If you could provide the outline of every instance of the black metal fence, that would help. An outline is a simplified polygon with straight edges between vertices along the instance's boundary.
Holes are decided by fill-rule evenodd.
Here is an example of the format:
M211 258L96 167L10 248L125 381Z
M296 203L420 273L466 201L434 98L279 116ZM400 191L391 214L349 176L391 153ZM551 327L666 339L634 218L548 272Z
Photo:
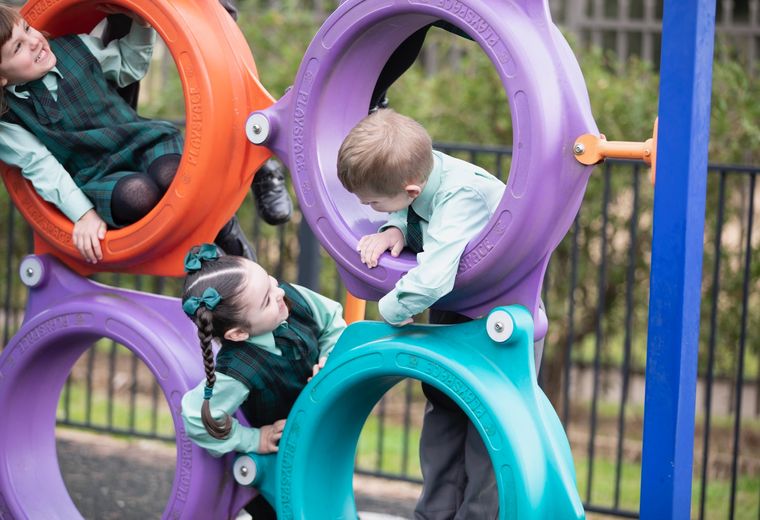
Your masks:
M639 495L649 268L653 190L646 169L636 162L609 161L594 172L579 216L550 263L543 288L550 324L539 380L562 419L573 448L579 488L587 510L621 517L637 517ZM710 166L704 260L702 320L697 405L693 507L694 518L759 518L760 510L760 315L749 310L760 303L760 235L753 221L758 215L755 199L759 169L729 166ZM124 347L105 339L95 344L76 364L62 392L58 413L58 424L108 433L173 442L174 434L167 404L149 370ZM406 379L381 399L364 427L357 451L356 472L419 483L417 449L424 399L416 382ZM262 265L276 277L297 281L341 301L344 292L332 260L322 251L297 212L292 222L276 229L260 224L249 198L238 213L257 248ZM7 230L4 270L1 276L3 345L7 343L22 321L27 292L17 275L20 258L32 249L31 232L4 195L0 199L0 222ZM439 144L437 148L484 166L504 179L510 167L510 150L506 148ZM178 295L180 280L115 274L96 277L103 283L161 294ZM375 305L368 305L368 318L377 317Z

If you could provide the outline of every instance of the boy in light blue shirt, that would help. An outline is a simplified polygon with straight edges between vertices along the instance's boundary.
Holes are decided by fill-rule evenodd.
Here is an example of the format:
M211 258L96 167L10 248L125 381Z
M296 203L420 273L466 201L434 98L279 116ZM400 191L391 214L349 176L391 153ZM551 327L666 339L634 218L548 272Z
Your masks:
M419 123L390 109L382 109L366 117L348 134L341 147L338 160L338 175L345 188L376 211L389 213L389 220L378 233L362 237L358 245L362 262L371 268L375 267L381 254L386 251L397 257L405 246L417 254L418 265L401 278L394 289L379 301L379 311L389 324L400 325L410 322L412 316L425 310L453 288L460 258L466 246L487 224L500 202L505 188L502 182L481 168L432 149L431 137Z
M426 309L453 289L460 258L467 244L485 227L501 201L506 185L481 168L432 149L432 139L419 123L390 109L381 109L360 121L350 132L340 148L338 159L338 176L344 187L376 211L390 213L389 220L378 233L361 237L357 247L363 263L372 268L377 266L379 257L386 251L397 257L405 246L417 254L418 264L400 279L392 291L379 300L379 310L384 320L398 327L412 322L412 317ZM450 399L430 385L422 384L423 390L428 399L420 443L420 455L424 486L415 511L415 518L429 520L460 518L495 519L498 515L498 493L488 453L479 434L464 412ZM432 310L430 323L456 323L470 319L454 313Z

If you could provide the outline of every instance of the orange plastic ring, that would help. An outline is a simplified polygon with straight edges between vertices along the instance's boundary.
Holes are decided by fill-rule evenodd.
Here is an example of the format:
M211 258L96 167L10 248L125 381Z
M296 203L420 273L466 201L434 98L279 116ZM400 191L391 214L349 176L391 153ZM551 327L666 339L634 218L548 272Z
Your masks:
M35 254L52 253L77 272L87 274L97 271L115 271L162 275L182 275L182 258L192 244L211 241L242 203L256 170L272 154L267 148L251 145L245 135L245 121L250 112L270 106L274 101L259 82L254 60L247 42L233 20L216 0L109 0L105 2L74 0L30 0L21 11L32 26L53 36L89 32L106 15L97 9L98 4L117 5L140 15L154 27L166 43L177 66L184 92L187 124L183 157L174 181L160 203L139 222L118 230L109 230L102 244L104 259L96 265L86 263L72 243L73 224L52 205L42 200L17 169L0 164L0 172L12 199L35 232Z

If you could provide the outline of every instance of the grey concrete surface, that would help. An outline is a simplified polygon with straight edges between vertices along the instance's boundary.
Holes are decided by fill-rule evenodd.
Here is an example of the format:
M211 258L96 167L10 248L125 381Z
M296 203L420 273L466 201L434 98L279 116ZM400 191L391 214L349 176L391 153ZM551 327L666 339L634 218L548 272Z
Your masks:
M122 440L102 435L97 435L59 428L57 432L57 448L60 468L71 497L84 518L90 520L130 520L160 518L170 491L174 475L174 447L155 442ZM412 518L414 504L419 490L418 486L358 476L355 480L355 497L361 520L395 520Z

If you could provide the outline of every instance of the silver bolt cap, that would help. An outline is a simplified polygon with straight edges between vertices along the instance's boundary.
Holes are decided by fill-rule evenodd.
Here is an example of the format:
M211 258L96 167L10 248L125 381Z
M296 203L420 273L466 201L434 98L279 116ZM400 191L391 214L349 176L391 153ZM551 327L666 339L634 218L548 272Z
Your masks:
M36 287L42 280L44 273L44 267L41 260L36 256L28 256L22 260L19 269L19 274L23 284L29 287Z
M500 343L506 342L512 336L514 329L514 323L512 317L505 311L500 309L491 312L488 317L486 323L487 332L490 338L494 341Z
M248 118L245 125L246 135L249 141L254 144L259 145L263 144L268 140L270 132L270 123L268 118L263 114L259 112L253 112Z
M257 472L255 461L248 455L240 455L235 461L233 467L233 474L236 481L238 483L245 486L251 486L255 479Z

